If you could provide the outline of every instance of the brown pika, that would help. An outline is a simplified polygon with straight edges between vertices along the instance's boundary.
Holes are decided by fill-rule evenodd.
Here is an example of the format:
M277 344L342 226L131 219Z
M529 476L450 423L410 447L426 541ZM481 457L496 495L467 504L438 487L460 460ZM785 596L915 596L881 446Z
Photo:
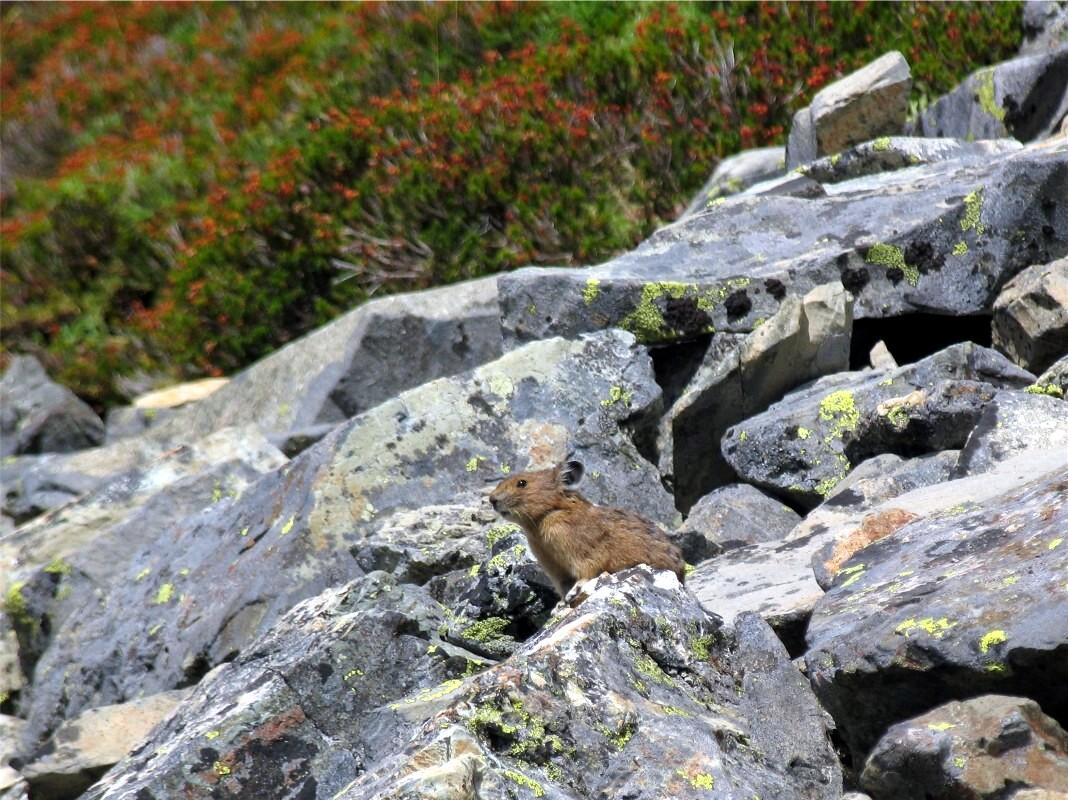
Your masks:
M582 477L585 468L579 461L570 460L552 468L515 474L500 482L488 498L492 506L504 519L517 523L523 528L532 551L562 597L568 598L574 588L604 572L612 573L641 564L672 571L683 581L685 564L678 549L668 541L652 522L633 512L593 504L572 488Z

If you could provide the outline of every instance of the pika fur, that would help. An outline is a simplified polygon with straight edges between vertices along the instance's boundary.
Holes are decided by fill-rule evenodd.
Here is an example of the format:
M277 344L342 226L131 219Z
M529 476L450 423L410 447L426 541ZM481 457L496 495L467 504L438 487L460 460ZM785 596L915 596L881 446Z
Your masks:
M572 488L582 477L585 468L580 462L572 460L548 469L518 473L500 482L488 498L492 506L503 518L518 524L523 528L532 551L562 597L568 597L574 588L604 572L612 573L640 564L673 571L683 582L686 566L678 549L666 539L652 522L632 512L593 504Z

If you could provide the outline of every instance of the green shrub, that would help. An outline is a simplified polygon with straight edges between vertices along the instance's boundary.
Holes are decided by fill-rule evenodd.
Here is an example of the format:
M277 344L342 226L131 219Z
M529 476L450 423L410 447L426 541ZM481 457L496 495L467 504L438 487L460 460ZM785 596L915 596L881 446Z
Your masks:
M856 3L643 4L573 3L538 4L135 4L5 5L2 14L2 106L6 171L17 177L0 199L3 351L27 350L42 355L58 377L98 404L116 401L115 377L138 370L180 376L232 372L376 293L425 287L531 264L558 265L596 262L630 247L676 215L722 157L743 148L782 142L792 113L822 86L890 49L901 49L912 65L917 106L950 88L975 67L1011 56L1019 42L1020 4Z

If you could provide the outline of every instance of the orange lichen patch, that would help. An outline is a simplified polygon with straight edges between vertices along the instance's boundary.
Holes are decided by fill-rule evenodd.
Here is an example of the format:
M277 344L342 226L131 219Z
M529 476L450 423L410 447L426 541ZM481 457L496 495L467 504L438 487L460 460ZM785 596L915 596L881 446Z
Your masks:
M858 528L836 544L831 556L824 562L825 568L832 574L837 574L844 563L856 553L865 547L884 538L910 522L918 518L916 514L900 509L893 508L879 513L867 515Z

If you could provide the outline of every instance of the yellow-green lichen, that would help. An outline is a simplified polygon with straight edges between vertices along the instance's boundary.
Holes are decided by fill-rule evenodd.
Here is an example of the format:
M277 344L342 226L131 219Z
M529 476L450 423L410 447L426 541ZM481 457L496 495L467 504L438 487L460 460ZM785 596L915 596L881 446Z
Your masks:
M655 301L666 295L672 299L681 299L688 290L696 292L696 286L673 282L650 282L643 285L641 298L636 308L620 321L620 327L634 334L642 343L665 339L670 332L666 330L663 315Z
M866 565L862 564L842 570L839 574L849 575L849 577L840 585L841 588L845 588L851 585L860 579L866 573Z
M1002 586L1009 587L1015 585L1019 581L1019 577L1014 575L1010 575L1002 579Z
M905 430L911 417L904 402L892 405L885 415L887 419L896 430Z
M936 723L931 723L927 725L928 729L941 732L955 728L956 724L948 722L940 722Z
M836 153L831 155L829 159L831 165L836 166L839 162L841 158L841 153Z
M462 634L465 638L475 641L485 643L502 639L508 638L504 632L510 623L508 619L500 617L491 617L475 622L463 629Z
M16 624L26 625L33 622L29 614L25 598L22 592L26 582L20 581L12 583L5 595L3 609L11 618Z
M922 631L936 639L940 639L958 623L950 623L946 617L938 618L928 617L918 620L912 618L905 620L895 628L895 633L909 637L917 630Z
M872 149L877 152L889 151L891 144L890 136L883 136L874 140L872 144Z
M216 481L213 488L211 500L213 504L218 502L222 499L223 495L223 488L220 482Z
M965 255L968 251L968 246L965 241L961 240L955 244L952 250L952 254L956 256L961 256Z
M1053 550L1059 547L1065 541L1063 537L1058 537L1050 541L1048 545L1048 550Z
M984 670L990 673L997 674L1003 674L1007 672L1007 668L1005 664L997 662L984 664Z
M867 263L884 267L888 269L897 269L901 271L909 284L914 286L918 284L919 273L917 268L906 263L902 249L894 245L883 243L875 243L868 251L865 257Z
M633 736L636 729L635 723L625 722L618 729L614 731L604 724L598 723L595 726L598 731L615 746L618 751L622 751Z
M158 605L162 605L168 603L173 597L175 588L172 583L165 583L159 587L155 598L154 603Z
M638 671L648 677L655 682L668 687L674 687L675 683L673 679L665 673L657 663L648 655L643 653L635 658L635 666Z
M684 563L684 577L688 577L695 571L696 567L695 565L688 563Z
M509 562L513 562L521 558L525 551L524 545L515 545L515 546L493 557L487 562L487 566L491 569L502 569L508 566Z
M1064 392L1062 388L1054 384L1046 384L1044 385L1036 383L1025 388L1025 392L1032 394L1050 396L1056 398L1064 398Z
M488 545L492 548L497 542L506 537L521 530L518 525L509 523L492 527L487 531L486 536Z
M286 522L283 526L281 530L281 535L285 535L289 534L292 530L295 524L295 515L291 515L291 516Z
M158 623L150 628L147 632L148 637L151 638L155 637L163 627L163 623Z
M583 298L585 305L589 306L595 301L598 296L600 291L599 287L600 281L594 278L590 278L586 282L583 292Z
M44 569L46 573L63 576L71 574L71 567L61 557L54 557Z
M203 735L209 740L213 740L217 738L221 735L220 731L216 730L210 730Z
M475 563L469 568L468 573L469 577L476 577L479 573L481 568L481 564Z
M715 787L714 776L708 773L700 773L691 774L681 769L675 773L689 782L694 789L711 790Z
M828 440L840 437L843 433L855 431L859 423L860 415L856 406L853 392L846 390L838 390L824 397L819 406L819 418L824 422L830 424L830 430L826 438Z
M468 472L473 472L477 471L481 463L487 460L485 456L474 456L465 463L465 470Z
M713 636L708 635L694 638L691 647L692 652L697 659L701 661L707 661L710 656L710 649L715 640Z
M692 716L690 713L683 709L675 706L661 706L661 712L668 716L688 717Z
M222 777L230 775L232 770L228 765L221 761L214 761L213 770L216 775Z
M962 756L958 756L953 759L953 763L956 768L963 769L966 765L967 761L966 757Z
M533 793L534 797L539 798L545 796L545 791L541 784L525 775L515 770L504 770L502 774L508 779L520 786L528 789Z
M978 189L965 196L964 201L964 213L960 222L960 226L963 231L973 230L978 234L984 233L985 228L980 221L983 200L982 189Z
M979 641L979 645L980 653L987 654L992 646L1006 642L1008 637L1004 630L996 629L990 631L982 636Z
M609 407L621 402L629 406L633 398L633 392L627 391L620 386L613 385L610 389L609 396L601 401L601 405L605 407Z
M981 109L1000 122L1004 122L1006 114L1005 109L997 104L995 96L994 77L994 67L982 71L976 75L976 96Z
M797 438L802 440L806 440L811 436L811 431L804 427L798 427L797 432Z
M145 566L134 578L135 582L140 582L151 574L151 569Z
M514 393L514 384L508 376L497 373L490 376L488 380L488 385L491 392L501 398L508 398Z

